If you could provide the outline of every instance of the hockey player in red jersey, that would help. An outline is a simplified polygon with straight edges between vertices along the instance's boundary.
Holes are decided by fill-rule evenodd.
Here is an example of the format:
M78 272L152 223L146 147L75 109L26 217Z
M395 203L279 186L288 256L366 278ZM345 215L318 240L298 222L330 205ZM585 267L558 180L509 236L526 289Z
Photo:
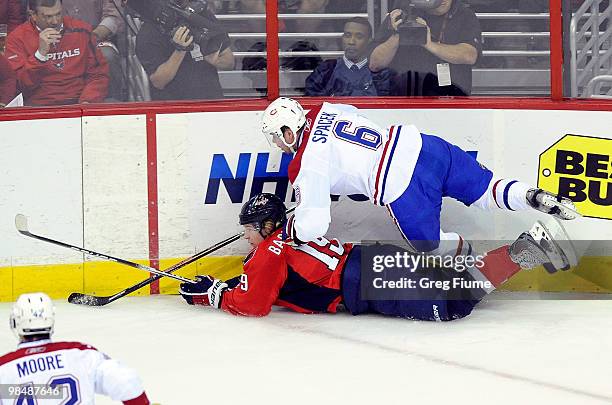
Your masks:
M286 153L295 154L288 170L298 203L295 213L288 222L283 236L297 243L311 241L325 234L331 221L330 210L331 202L330 195L364 194L375 204L387 207L393 220L406 240L418 251L432 252L437 250L442 239L447 246L464 244L459 234L441 231L440 216L443 197L451 197L467 205L487 209L519 210L533 208L566 220L575 218L576 212L572 201L512 179L493 178L493 173L460 148L435 136L423 134L413 125L395 125L385 129L363 116L358 109L350 105L323 103L306 113L296 100L281 97L270 104L263 114L261 124L263 134Z
M283 306L302 313L336 312L341 304L353 315L370 312L415 319L445 321L460 318L468 315L481 298L508 279L522 268L530 269L544 264L550 272L566 267L568 262L566 254L550 236L546 229L538 224L537 233L523 233L511 246L503 246L488 253L480 266L471 268L457 275L465 280L487 280L492 287L485 291L479 290L465 299L369 300L360 300L360 288L361 246L321 237L300 246L282 241L282 229L286 223L285 206L279 198L273 194L263 193L250 199L242 208L239 218L240 224L244 226L244 236L253 248L244 260L243 275L227 281L214 279L208 276L198 276L199 282L195 284L182 283L179 292L188 303L194 305L209 305L235 315L264 316L270 312L273 305ZM431 276L435 277L441 273L437 272ZM420 277L416 272L414 277Z
M103 102L108 91L109 75L107 62L98 48L96 39L89 24L62 14L62 4L60 0L29 0L30 20L17 27L8 37L5 55L16 74L19 87L23 91L26 104L35 106Z
M0 357L0 384L6 387L10 386L15 387L34 384L45 397L23 394L11 399L0 396L0 405L25 405L42 403L47 404L95 404L95 394L106 395L127 405L146 405L150 403L143 389L141 381L135 372L88 345L76 342L51 342L51 336L53 332L55 315L53 305L49 297L45 293L22 294L14 304L10 318L10 327L19 339L19 345L17 350ZM50 389L59 389L62 398L48 399Z

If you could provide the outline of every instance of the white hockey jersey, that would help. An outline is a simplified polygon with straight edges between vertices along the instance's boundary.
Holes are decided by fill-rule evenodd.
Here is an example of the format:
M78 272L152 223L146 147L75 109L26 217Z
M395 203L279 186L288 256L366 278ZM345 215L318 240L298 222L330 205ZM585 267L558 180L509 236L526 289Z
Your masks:
M61 388L64 395L62 399L48 399L24 396L19 399L0 399L0 405L29 405L33 404L46 405L72 404L91 405L95 403L95 394L105 395L131 405L149 405L140 380L134 371L111 359L91 346L76 342L52 342L48 339L20 344L17 350L0 357L0 384L14 386L25 384L34 384L34 387L41 385ZM44 390L40 390L42 396Z
M293 218L288 222L287 233L289 237L296 237L303 241L310 241L322 236L327 232L331 218L330 210L331 204L330 194L340 195L361 194L367 195L374 204L385 205L400 197L409 185L422 145L421 135L417 128L411 125L399 125L383 129L360 114L358 108L349 105L324 103L321 106L314 108L307 114L305 128L301 136L297 152L289 167L289 178L295 190L298 205Z

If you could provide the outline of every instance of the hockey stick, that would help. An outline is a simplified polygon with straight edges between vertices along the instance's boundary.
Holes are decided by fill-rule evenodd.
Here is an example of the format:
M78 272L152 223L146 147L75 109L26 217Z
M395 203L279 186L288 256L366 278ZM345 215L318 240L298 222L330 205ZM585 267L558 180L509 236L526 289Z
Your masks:
M68 302L75 304L94 306L103 306L123 297L144 287L163 277L162 275L157 275L146 279L111 296L97 296L80 293L72 293L68 298ZM192 263L209 254L239 239L243 235L243 231L226 239L192 256L187 258L180 262L163 271L163 273L171 273L187 265Z
M122 264L130 267L149 272L161 277L166 276L184 282L193 283L197 283L196 281L172 274L163 272L154 268L129 261L101 253L93 251L46 237L31 233L28 228L27 217L21 214L17 214L15 218L15 225L19 233L26 236L46 242L84 253L91 256L98 257Z
M80 293L72 293L68 298L68 302L75 304L94 306L103 306L132 293L160 279L161 275L148 278L111 296L97 296ZM240 232L192 256L187 258L180 262L163 271L165 273L171 273L208 255L228 245L241 238L244 233ZM294 211L296 207L292 207L285 212L289 214Z

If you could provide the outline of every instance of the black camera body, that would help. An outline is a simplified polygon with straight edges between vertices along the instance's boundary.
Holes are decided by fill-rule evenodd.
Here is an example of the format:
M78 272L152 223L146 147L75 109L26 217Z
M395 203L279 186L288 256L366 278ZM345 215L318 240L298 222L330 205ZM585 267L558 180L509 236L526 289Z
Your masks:
M403 21L398 25L397 30L400 40L400 45L410 46L425 45L427 41L427 27L418 23L411 13L403 10L400 17Z
M427 27L417 22L414 16L414 9L419 9L423 10L430 9L434 9L440 6L443 0L410 0L408 7L404 8L399 18L403 21L398 25L397 29L400 39L400 45L412 46L425 45L427 41Z
M206 0L198 0L190 1L186 7L177 4L175 0L128 0L127 7L136 12L146 21L155 23L162 32L172 37L178 28L182 26L186 26L193 37L193 42L189 50L193 49L193 43L197 43L201 48L205 48L208 41L213 37L225 32L220 24L216 21L208 17L207 4Z

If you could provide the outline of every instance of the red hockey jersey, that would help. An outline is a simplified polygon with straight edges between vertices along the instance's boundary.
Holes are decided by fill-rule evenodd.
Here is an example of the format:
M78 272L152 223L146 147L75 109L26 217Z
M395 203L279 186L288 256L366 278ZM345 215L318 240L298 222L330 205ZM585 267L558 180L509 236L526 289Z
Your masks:
M281 229L267 238L244 259L244 271L240 278L240 285L224 292L220 308L235 315L256 316L266 316L271 310L272 305L279 305L302 313L335 312L338 305L342 300L341 275L353 244L342 244L336 239L329 241L323 237L295 248L281 241Z
M8 37L5 55L12 67L17 73L18 84L24 94L25 103L29 105L50 105L71 104L85 102L102 102L108 93L109 73L107 62L97 47L97 43L89 25L84 22L66 16L63 20L63 33L60 43L52 47L46 57L47 61L43 63L34 57L39 45L39 30L32 21L26 22L15 29Z

